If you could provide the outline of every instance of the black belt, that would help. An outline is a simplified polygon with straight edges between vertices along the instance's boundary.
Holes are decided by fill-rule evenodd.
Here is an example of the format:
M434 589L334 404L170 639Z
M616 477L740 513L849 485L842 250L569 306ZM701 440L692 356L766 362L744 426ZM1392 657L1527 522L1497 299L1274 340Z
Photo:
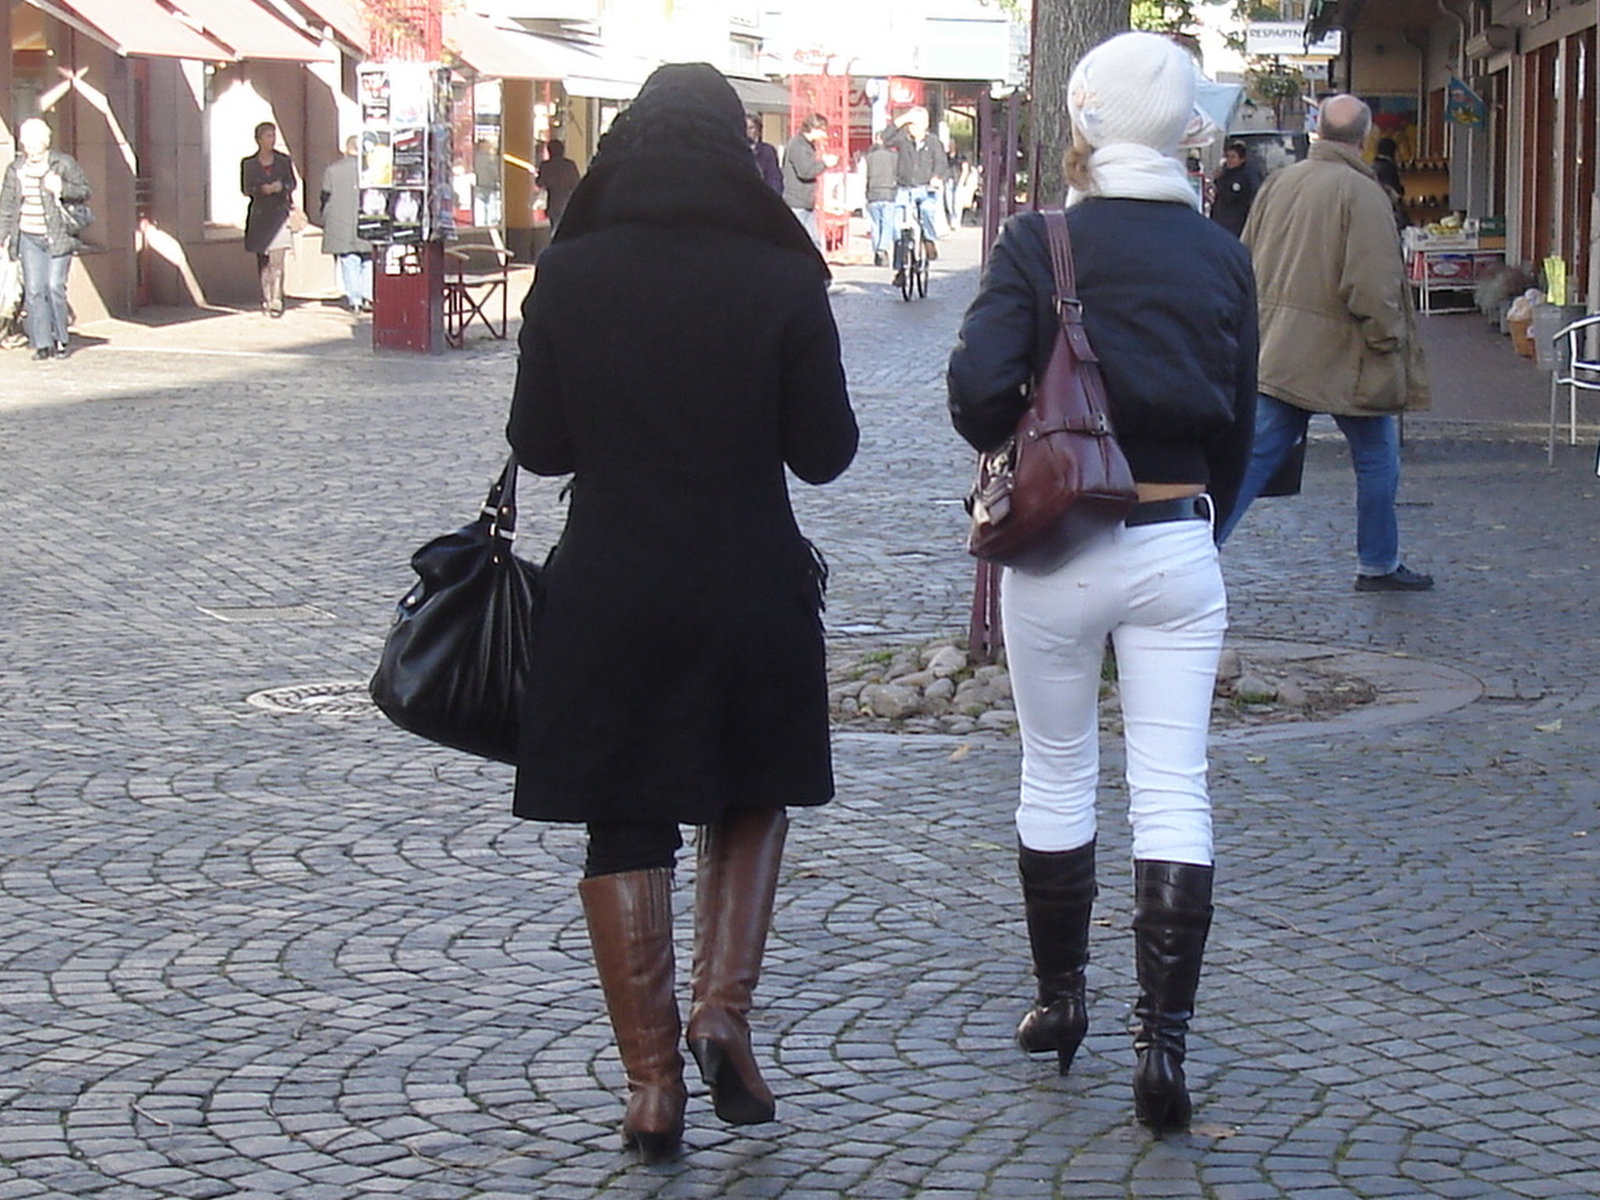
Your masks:
M1211 521L1213 514L1212 502L1208 495L1201 495L1137 503L1124 518L1124 524L1128 527L1187 520L1200 520Z

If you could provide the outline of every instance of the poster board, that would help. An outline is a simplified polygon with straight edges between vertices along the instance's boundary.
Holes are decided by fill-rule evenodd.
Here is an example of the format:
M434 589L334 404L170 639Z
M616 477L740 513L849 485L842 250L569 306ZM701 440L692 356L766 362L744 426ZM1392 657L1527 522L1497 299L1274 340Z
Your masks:
M455 232L452 182L451 76L449 68L434 63L390 62L362 64L358 69L358 97L361 108L358 235L378 247L383 271L400 274L416 256L407 252L421 243L450 240Z

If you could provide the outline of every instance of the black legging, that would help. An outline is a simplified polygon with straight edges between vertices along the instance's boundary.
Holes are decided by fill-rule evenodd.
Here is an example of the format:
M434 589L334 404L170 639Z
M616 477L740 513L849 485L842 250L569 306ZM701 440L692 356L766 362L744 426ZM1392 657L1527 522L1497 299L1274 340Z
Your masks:
M585 877L661 868L673 868L677 854L683 843L679 826L673 821L627 821L590 822L587 826L589 838L584 869Z

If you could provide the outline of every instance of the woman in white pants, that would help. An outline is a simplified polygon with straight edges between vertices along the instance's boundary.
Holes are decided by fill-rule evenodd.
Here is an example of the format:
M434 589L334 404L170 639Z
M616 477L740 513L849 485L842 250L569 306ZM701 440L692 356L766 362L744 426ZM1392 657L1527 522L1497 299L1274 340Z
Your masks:
M1185 52L1162 37L1135 33L1114 37L1082 58L1068 85L1073 130L1067 214L1085 326L1105 378L1111 420L1138 485L1140 502L1118 527L1048 574L1006 569L1001 583L1003 628L1024 748L1017 819L1020 875L1039 995L1016 1034L1025 1051L1055 1054L1065 1075L1088 1027L1084 974L1095 882L1098 686L1107 639L1114 648L1124 720L1132 834L1138 991L1134 1027L1136 1115L1159 1134L1188 1127L1192 1109L1181 1064L1212 910L1213 851L1206 745L1214 678L1228 618L1212 531L1229 513L1246 462L1254 423L1256 314L1251 262L1240 243L1199 213L1177 150L1201 125L1194 105L1195 69ZM956 429L979 450L995 449L1011 434L1053 346L1058 321L1045 220L1031 212L1008 221L997 240L949 365L949 400Z

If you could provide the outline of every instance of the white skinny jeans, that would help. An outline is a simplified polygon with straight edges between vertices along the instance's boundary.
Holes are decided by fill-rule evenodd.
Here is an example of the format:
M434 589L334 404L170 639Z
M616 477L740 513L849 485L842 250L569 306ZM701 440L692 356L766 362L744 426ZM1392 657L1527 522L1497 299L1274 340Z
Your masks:
M1002 618L1012 686L1023 742L1021 793L1015 821L1023 846L1044 852L1074 850L1097 834L1095 803L1099 769L1098 696L1105 639L1113 638L1124 723L1133 857L1205 865L1212 864L1212 824L1207 782L1207 738L1216 671L1227 625L1226 596L1209 522L1190 520L1115 529L1061 568L1045 575L1005 569L1002 580Z

